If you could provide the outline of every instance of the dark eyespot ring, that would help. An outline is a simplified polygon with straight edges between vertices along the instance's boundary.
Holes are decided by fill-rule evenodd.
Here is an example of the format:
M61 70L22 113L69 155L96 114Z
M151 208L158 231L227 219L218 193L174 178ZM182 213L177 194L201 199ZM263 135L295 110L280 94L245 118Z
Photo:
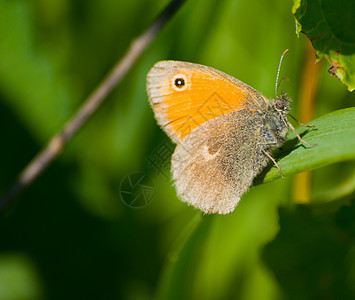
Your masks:
M176 78L174 82L174 83L176 87L181 88L185 85L185 80L182 78Z
M173 89L180 92L181 91L183 91L188 87L189 83L187 78L185 74L180 73L173 76L173 78L171 80L171 85Z

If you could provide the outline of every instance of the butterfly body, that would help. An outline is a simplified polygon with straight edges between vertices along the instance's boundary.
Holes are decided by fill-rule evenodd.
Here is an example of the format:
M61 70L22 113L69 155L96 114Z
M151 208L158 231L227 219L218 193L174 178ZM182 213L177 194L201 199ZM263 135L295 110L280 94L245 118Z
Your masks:
M156 63L148 74L147 81L147 87L149 98L159 124L177 144L175 151L172 157L172 173L178 195L185 201L207 213L227 214L233 211L241 197L251 185L256 175L269 163L272 151L283 144L288 130L287 114L290 108L290 99L284 94L271 100L266 99L263 95L244 83L222 72L209 67L190 63L171 61L164 61Z

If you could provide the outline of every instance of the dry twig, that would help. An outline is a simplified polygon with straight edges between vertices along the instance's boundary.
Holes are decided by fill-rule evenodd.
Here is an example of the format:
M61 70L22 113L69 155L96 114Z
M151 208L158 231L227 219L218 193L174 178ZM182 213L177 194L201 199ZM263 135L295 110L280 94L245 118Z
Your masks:
M23 170L19 175L17 180L9 190L9 191L0 198L0 212L2 212L16 196L34 181L51 163L62 151L66 145L74 135L103 102L107 96L129 71L140 56L145 50L165 24L178 10L186 0L171 0L169 4L163 11L154 23L141 35L134 40L123 57L106 76L94 91L88 97L72 118L63 126L62 130L53 136L48 143Z

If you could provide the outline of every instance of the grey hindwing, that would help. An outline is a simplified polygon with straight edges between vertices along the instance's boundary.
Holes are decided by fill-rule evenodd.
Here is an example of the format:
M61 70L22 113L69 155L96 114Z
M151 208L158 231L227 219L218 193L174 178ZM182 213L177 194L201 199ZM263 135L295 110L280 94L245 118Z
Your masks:
M245 109L220 116L204 123L196 129L180 143L177 146L172 158L172 172L178 194L183 200L192 204L207 213L220 213L225 214L233 211L243 193L245 193L252 183L255 176L265 167L269 160L262 149L267 151L276 140L273 134L260 115Z

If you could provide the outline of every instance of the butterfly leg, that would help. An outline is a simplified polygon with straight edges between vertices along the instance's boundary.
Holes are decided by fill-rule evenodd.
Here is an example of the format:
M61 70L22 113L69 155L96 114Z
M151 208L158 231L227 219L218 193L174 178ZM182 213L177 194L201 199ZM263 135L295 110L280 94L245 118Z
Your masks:
M281 178L285 178L285 177L282 172L281 169L274 158L264 149L266 149L270 147L274 147L277 146L277 141L276 139L269 129L264 128L260 128L259 131L262 143L259 143L260 148L263 153L272 161L278 170L280 174Z
M268 152L261 148L262 152L272 161L277 168L281 176L281 178L285 178L285 177L282 172L280 167L279 166L276 161Z
M288 125L291 129L296 135L300 142L301 142L306 145L310 147L314 147L318 145L316 144L311 144L302 139L301 137L293 126L290 122L287 122Z
M293 115L289 114L287 115L289 116L294 120L298 123L296 124L300 124L299 125L311 128L313 128L316 126L314 125L307 125L303 123L296 119Z

